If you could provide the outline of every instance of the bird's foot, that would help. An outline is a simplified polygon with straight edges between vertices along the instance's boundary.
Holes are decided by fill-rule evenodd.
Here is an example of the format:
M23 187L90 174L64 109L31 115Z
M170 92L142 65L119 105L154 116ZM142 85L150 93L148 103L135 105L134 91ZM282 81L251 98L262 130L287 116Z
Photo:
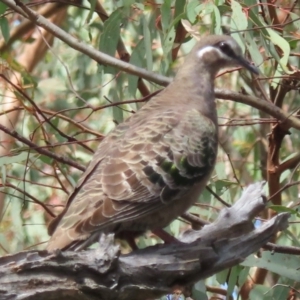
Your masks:
M130 235L126 237L126 240L128 244L134 252L134 250L138 250L139 249L135 241L135 240L134 236L130 236Z

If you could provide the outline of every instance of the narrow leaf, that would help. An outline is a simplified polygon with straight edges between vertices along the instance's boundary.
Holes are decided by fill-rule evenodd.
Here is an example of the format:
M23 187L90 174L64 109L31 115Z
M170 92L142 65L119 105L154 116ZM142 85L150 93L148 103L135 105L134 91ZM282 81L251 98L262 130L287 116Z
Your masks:
M0 18L0 25L1 31L3 35L5 42L7 43L10 37L9 25L7 19L5 17L1 17L3 18Z
M300 275L300 271L299 267L300 265L300 260L299 256L286 254L274 253L267 251L262 252L262 256L258 257L254 255L249 256L242 264L244 266L253 267L257 267L268 270L282 276L289 278L293 280L299 281Z
M0 15L4 14L7 8L7 5L1 2L0 3Z
M238 30L238 31L246 29L248 25L248 21L246 16L243 10L242 11L242 6L236 1L232 0L231 3L232 12L230 25L232 30ZM231 36L238 42L244 53L245 49L245 44L239 33L235 33Z
M112 56L115 56L115 54L120 34L120 27L122 19L122 15L121 10L117 9L110 15L109 19L104 22L104 28L100 38L99 50L103 52ZM104 66L104 72L107 73L114 74L116 73L116 69L112 67L108 66Z
M146 17L147 16L143 16L142 18L143 26L143 31L145 47L146 55L147 70L151 71L153 67L152 50L152 44L151 35Z

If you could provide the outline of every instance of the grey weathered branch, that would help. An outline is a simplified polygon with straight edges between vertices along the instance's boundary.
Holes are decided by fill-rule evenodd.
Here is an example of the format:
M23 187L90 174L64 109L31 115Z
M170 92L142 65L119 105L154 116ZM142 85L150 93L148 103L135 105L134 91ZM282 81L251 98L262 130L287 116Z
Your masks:
M181 239L181 243L173 244L163 244L132 252L126 255L120 254L118 246L113 245L113 235L102 236L99 248L80 252L59 252L55 254L49 254L45 251L26 251L0 258L0 296L2 300L68 299L82 299L86 300L95 299L124 299L151 299L170 292L174 284L187 285L210 276L219 271L237 264L264 245L278 231L283 230L287 227L289 214L283 213L266 222L259 228L254 228L252 218L265 207L265 202L262 192L263 183L257 183L250 186L244 191L242 196L232 207L223 209L215 222L205 226L202 230L186 232Z

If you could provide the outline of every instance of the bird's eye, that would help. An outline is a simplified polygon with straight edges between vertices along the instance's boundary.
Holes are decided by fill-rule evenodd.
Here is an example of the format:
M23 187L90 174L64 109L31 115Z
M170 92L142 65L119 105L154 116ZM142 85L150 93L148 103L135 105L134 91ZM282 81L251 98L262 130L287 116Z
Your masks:
M228 44L224 42L220 42L218 46L221 51L225 54L230 57L234 57L235 56L234 52L230 46L229 44L228 46Z

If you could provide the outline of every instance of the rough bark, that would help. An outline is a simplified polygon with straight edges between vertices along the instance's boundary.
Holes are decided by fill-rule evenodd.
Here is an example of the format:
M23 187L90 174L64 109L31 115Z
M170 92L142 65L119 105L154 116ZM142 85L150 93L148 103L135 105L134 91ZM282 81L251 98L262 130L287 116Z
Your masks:
M205 226L202 230L185 232L177 244L163 244L134 251L126 255L120 254L119 247L113 244L113 235L101 236L100 245L97 249L78 252L58 252L54 254L50 254L45 251L26 251L0 258L0 299L6 300L10 299L40 299L58 299L79 300L103 299L107 300L114 299L127 300L152 299L170 292L174 285L188 285L201 279L206 278L219 271L237 264L264 245L278 231L287 228L289 214L285 213L280 214L264 223L260 228L254 228L253 219L266 205L262 192L263 183L257 183L250 186L243 192L242 196L232 207L223 209L215 222Z

